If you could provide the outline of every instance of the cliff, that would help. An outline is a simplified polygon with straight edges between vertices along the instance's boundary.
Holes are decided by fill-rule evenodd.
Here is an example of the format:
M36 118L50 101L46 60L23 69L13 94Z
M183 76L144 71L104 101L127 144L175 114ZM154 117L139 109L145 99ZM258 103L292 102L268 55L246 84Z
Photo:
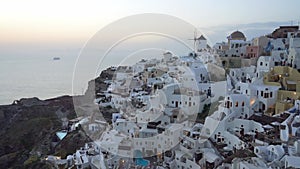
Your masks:
M10 105L0 105L0 168L53 168L50 164L45 162L44 158L49 154L60 156L64 159L66 155L72 154L79 148L83 146L87 142L91 141L82 129L70 132L63 140L59 141L56 137L56 132L65 128L64 123L69 120L76 118L77 115L74 108L74 102L78 105L85 105L81 107L88 105L94 108L99 108L93 104L93 99L97 93L107 89L107 85L104 81L112 78L113 72L110 68L101 73L101 75L95 79L89 82L88 90L86 92L84 96L62 96L55 98L45 100L41 100L37 98L24 98L16 101ZM111 112L104 116L107 119L111 118ZM84 108L81 112L85 112Z

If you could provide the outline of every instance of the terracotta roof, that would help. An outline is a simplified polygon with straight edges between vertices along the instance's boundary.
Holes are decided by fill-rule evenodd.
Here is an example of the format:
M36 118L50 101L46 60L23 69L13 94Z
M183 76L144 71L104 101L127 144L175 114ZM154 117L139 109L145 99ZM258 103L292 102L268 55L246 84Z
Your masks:
M241 39L246 38L244 34L243 33L239 31L236 31L232 33L231 34L228 38L233 39Z

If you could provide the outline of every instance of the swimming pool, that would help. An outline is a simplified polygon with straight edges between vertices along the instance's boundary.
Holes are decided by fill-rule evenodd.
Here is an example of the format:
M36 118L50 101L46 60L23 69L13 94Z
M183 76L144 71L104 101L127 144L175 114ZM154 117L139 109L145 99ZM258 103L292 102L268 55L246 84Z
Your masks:
M144 167L149 165L149 161L141 158L137 158L139 159L136 159L136 165L143 166L144 166Z

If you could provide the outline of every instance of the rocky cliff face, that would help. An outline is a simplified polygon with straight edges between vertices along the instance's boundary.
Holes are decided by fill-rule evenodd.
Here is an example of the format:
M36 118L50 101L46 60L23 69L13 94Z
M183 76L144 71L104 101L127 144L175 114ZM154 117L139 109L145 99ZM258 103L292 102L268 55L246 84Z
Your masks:
M112 79L114 72L110 67L109 69L102 71L101 75L95 79L90 81L85 95L81 96L63 96L46 100L40 100L37 98L33 98L21 99L10 105L1 105L0 107L0 168L53 168L50 164L45 162L43 158L50 154L60 156L64 159L66 155L72 154L86 143L91 141L90 139L83 130L77 130L70 133L62 140L60 142L56 137L56 132L65 128L64 123L69 120L77 117L74 107L74 103L85 106L89 104L94 106L93 101L96 95L102 91L107 89L107 84L103 82L106 80ZM111 118L111 114L107 114L107 118ZM53 144L53 142L57 142L59 144Z
M224 69L223 68L218 66L214 64L208 63L207 66L207 70L209 73L210 77L212 81L224 81L226 78L225 73L226 73Z
M0 106L0 157L0 166L4 168L25 168L23 167L31 168L35 166L38 167L44 166L39 163L38 157L51 153L56 153L51 146L52 139L55 135L55 132L62 128L62 118L74 118L76 115L72 107L72 97L68 96L64 96L58 98L42 101L36 98L22 99L11 105Z

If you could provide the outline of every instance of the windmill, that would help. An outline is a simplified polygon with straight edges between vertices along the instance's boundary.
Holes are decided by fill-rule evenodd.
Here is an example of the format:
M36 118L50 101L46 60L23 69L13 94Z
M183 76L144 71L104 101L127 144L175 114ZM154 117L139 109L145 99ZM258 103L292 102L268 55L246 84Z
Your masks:
M194 35L193 39L187 39L189 40L193 40L194 41L194 45L193 43L194 47L193 56L196 57L197 56L196 51L196 43L198 39L197 36L197 31L195 28Z

